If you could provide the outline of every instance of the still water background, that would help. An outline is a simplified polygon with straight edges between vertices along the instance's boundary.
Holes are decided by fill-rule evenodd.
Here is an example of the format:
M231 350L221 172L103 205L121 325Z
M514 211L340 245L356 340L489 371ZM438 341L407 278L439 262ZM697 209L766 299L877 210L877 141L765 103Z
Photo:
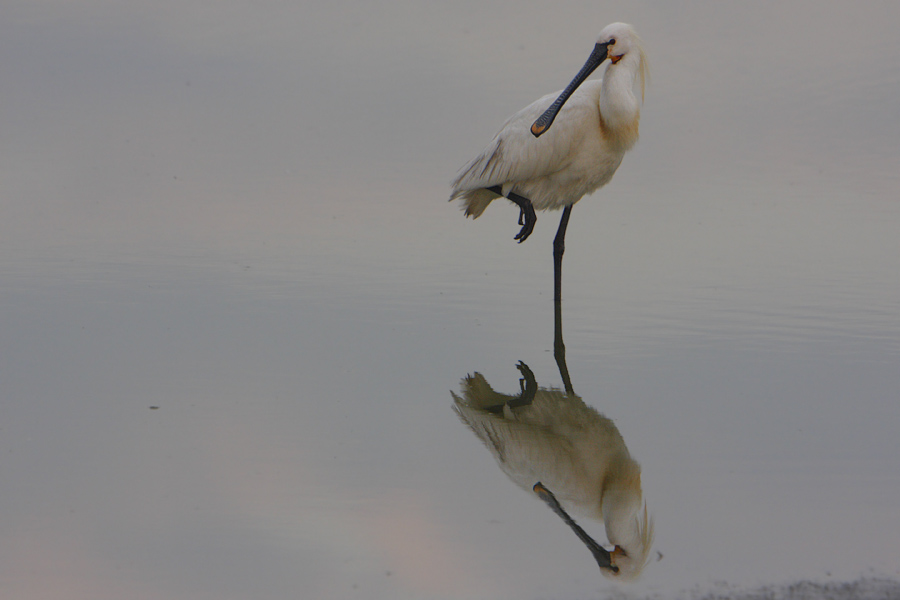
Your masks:
M786 595L801 580L834 587L865 579L853 594L900 578L900 120L897 109L900 92L900 5L892 3L720 3L504 2L176 2L6 1L0 40L0 595L8 599L467 598L729 595L766 586ZM601 27L616 20L633 23L644 39L653 70L642 119L642 138L609 186L575 206L568 234L562 315L574 390L615 422L643 469L645 496L657 522L654 556L641 582L626 588L602 579L588 552L541 502L515 488L450 408L461 377L479 371L501 392L518 391L517 361L526 362L544 387L562 385L554 360L551 242L557 215L540 213L534 236L517 245L516 208L496 203L475 223L446 202L453 173L484 146L509 113L568 82L584 61ZM602 525L581 523L602 541Z

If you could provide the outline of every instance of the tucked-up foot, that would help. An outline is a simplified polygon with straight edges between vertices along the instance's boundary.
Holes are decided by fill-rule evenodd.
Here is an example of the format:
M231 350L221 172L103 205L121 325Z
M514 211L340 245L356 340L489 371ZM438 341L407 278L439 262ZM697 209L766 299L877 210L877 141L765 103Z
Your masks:
M517 368L523 377L519 380L521 393L517 397L510 399L507 403L511 409L518 408L532 404L538 388L534 374L524 362L519 361Z
M527 239L532 232L536 222L536 215L532 203L529 199L514 192L510 192L506 194L506 198L516 204L520 208L520 212L517 223L523 227L514 238L520 243ZM502 196L500 186L495 186L487 189Z
M528 203L520 206L520 211L519 224L523 225L519 233L513 238L520 243L529 237L533 230L536 222L536 216L533 207L529 201Z

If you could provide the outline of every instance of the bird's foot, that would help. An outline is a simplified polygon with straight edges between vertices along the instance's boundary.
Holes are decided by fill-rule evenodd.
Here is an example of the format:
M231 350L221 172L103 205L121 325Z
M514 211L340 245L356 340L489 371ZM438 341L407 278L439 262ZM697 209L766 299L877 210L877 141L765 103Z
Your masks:
M538 387L534 374L524 362L518 361L517 368L523 377L519 380L521 393L516 397L507 402L511 409L517 408L531 404L535 398Z
M522 379L520 380L521 386L524 391L525 387L526 382L530 385L527 387L536 387L536 380L534 375L531 369L521 360L517 363L516 367L522 375Z
M523 226L514 239L520 243L527 239L532 232L536 222L536 215L530 199L510 191L505 197L517 205L520 209L518 224ZM484 189L503 197L502 186L496 185Z
M520 204L520 212L518 224L523 226L519 232L514 238L516 240L520 243L529 237L533 230L536 222L536 217L533 206L530 201Z

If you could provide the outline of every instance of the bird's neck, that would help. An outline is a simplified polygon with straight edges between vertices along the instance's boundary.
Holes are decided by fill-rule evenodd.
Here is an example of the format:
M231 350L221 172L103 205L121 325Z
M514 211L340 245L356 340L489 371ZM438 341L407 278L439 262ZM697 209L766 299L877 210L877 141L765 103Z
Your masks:
M636 75L640 67L640 58L632 54L628 54L615 64L609 63L606 68L599 100L601 123L606 139L615 147L624 151L629 149L636 143L639 133L640 105L633 91Z
M611 543L623 545L635 546L640 540L635 528L636 516L641 506L641 491L638 483L637 489L617 489L609 490L605 493L601 502L603 517L608 538Z

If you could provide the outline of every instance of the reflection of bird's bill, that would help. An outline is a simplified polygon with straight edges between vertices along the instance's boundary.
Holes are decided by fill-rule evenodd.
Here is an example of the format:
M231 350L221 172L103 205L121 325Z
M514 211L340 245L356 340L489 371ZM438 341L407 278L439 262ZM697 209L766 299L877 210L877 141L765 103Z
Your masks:
M597 43L595 47L585 64L576 76L552 104L532 125L531 132L537 138L549 129L559 111L572 94L608 56L608 49L609 43Z
M617 573L619 569L614 562L614 558L623 552L618 547L611 553L601 546L582 529L568 514L562 507L552 492L539 482L533 486L533 491L559 516L563 519L588 548L593 555L599 567Z

